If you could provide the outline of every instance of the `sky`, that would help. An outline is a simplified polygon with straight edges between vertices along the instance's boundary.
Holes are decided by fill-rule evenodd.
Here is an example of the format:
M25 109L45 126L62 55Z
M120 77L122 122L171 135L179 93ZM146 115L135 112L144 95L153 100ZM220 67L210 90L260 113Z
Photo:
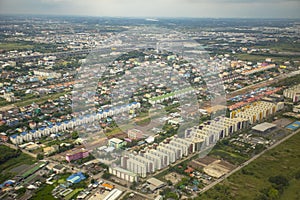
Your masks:
M300 0L0 0L0 14L39 14L62 15L74 15L97 16L126 17L189 17L212 18L300 18Z

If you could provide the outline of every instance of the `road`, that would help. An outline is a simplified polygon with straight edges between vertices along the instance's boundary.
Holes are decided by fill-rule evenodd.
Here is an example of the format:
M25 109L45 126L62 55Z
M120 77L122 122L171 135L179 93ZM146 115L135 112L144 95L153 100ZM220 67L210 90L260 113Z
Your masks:
M3 144L8 147L10 148L17 149L15 150L19 149L24 153L34 158L38 157L37 156L37 155L30 152L26 150L19 148L18 147L14 145L9 143L4 142L0 144Z
M248 86L234 91L227 95L227 99L229 100L231 98L240 94L243 94L247 91L253 90L259 88L267 86L273 83L277 82L286 78L289 78L296 75L300 74L300 70L296 71L295 71L288 74L282 74L276 77L272 80L268 80L251 85Z
M42 53L38 55L19 56L13 57L0 58L1 61L6 61L10 60L19 61L28 61L36 59L41 58L48 56L56 56L57 58L61 58L70 56L77 55L87 54L91 52L91 49L84 49L82 50L78 50L66 51L60 52L46 53Z
M210 189L230 176L241 169L249 164L253 161L255 160L268 151L274 148L283 142L290 138L296 134L300 132L300 130L298 130L278 141L271 146L266 149L245 162L241 165L233 170L232 171L221 178L215 181L209 185L205 187L201 190L200 189L200 193L203 193Z

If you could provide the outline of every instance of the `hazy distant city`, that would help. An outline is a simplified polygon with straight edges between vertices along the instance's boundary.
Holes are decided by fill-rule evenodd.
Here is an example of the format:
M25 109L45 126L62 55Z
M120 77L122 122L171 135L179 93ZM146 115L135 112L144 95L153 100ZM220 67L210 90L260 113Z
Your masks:
M2 1L8 11L1 11L0 25L0 200L50 200L54 199L119 200L185 200L219 199L292 200L300 199L298 187L300 183L300 134L300 21L292 5L300 6L295 0L285 5L282 16L275 17L266 11L268 15L249 18L193 18L185 12L186 18L165 12L168 17L153 17L144 11L149 17L128 17L116 8L116 13L125 17L77 16L71 13L65 16L50 12L41 13L37 10L39 2L30 10L31 1L19 11L13 11L12 3ZM270 5L271 10L278 5ZM192 17L197 12L191 11ZM27 14L26 9L33 11ZM292 17L286 16L289 11Z

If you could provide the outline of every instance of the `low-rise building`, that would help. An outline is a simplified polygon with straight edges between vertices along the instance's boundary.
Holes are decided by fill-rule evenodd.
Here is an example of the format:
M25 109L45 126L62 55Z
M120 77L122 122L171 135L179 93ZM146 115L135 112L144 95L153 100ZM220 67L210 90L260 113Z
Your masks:
M116 149L118 149L127 144L126 143L126 142L120 139L116 138L111 138L113 139L109 139L108 142L108 146L113 147Z
M130 129L132 130L128 130L128 138L136 140L143 138L143 132L137 129Z
M70 162L73 160L76 160L84 158L89 156L89 151L83 148L81 149L77 149L72 151L68 153L67 152L66 159L69 163Z

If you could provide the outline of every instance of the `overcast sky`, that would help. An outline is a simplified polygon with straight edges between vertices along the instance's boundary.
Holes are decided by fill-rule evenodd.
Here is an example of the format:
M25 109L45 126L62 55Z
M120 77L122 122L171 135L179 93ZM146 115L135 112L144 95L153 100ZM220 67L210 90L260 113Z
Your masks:
M300 0L0 0L0 14L43 14L66 15L77 15L100 16L116 16L139 17L210 17L217 18L221 17L230 18L300 18Z

